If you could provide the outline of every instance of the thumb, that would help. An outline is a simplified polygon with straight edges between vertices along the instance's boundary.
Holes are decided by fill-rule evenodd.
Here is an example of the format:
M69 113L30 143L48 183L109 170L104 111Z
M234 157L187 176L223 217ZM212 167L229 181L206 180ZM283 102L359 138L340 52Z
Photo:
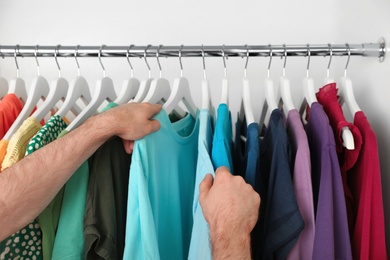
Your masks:
M202 204L202 202L206 197L213 184L213 177L211 174L207 174L204 178L200 184L199 189L199 198L198 198L200 203Z

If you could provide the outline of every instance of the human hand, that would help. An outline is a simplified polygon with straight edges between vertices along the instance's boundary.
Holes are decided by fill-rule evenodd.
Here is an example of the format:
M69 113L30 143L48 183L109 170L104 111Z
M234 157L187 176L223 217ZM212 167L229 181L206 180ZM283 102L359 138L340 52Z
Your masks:
M260 203L260 196L253 189L251 185L245 183L244 179L240 176L233 176L226 167L220 167L216 170L214 182L211 174L207 174L200 185L199 201L201 205L204 216L210 227L210 233L213 250L213 259L250 259L250 233L257 222Z
M132 153L134 145L134 140L137 140L152 132L154 132L160 129L160 123L156 120L150 119L160 111L162 107L160 104L141 103L127 103L129 104L124 104L106 111L105 113L109 113L114 130L114 135L121 137L123 141L124 147L127 153Z

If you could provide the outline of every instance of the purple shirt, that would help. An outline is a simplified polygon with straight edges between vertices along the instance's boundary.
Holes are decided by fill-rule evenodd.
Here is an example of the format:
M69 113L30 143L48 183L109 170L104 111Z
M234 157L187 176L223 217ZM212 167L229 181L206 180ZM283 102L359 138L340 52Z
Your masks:
M315 234L313 250L313 259L352 259L351 247L348 226L344 194L341 177L341 173L337 156L334 134L329 124L329 120L322 107L319 103L313 103L310 110L310 117L306 126L305 126L309 144L311 157L313 192L316 219Z
M290 252L287 258L288 260L299 259L312 259L315 229L313 197L311 174L310 151L307 136L301 119L299 113L296 109L288 111L287 126L286 126L291 148L291 161L293 165L293 185L295 194L301 215L304 221L305 225L296 243Z

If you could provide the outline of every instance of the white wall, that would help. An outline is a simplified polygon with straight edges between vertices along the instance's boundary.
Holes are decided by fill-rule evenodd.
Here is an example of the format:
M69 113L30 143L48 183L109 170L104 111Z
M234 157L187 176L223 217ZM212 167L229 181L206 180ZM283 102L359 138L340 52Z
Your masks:
M307 0L287 1L220 0L216 1L196 0L182 1L176 0L154 1L77 1L21 0L17 1L4 0L0 2L0 45L54 45L58 44L67 45L131 45L160 45L194 45L207 44L211 45L278 44L319 44L331 43L335 44L376 42L381 36L390 41L389 19L390 1L378 0L311 1ZM390 237L390 164L388 158L390 154L390 120L388 120L390 108L390 56L382 64L375 58L351 57L348 74L353 81L356 99L370 121L378 139L382 173L383 192L385 207L387 236ZM248 66L248 76L251 82L253 105L257 118L260 114L260 103L263 98L262 89L262 81L266 74L268 59L262 58L250 58ZM246 59L231 58L227 61L228 75L231 83L230 98L230 106L234 116L239 107L241 96L241 80ZM302 79L306 74L306 58L291 57L287 61L286 74L290 78L295 104L298 107L302 97L301 85ZM200 86L203 75L201 58L183 58L184 74L189 78L192 93L197 104L200 104L201 91ZM223 72L222 59L208 58L206 61L207 73L211 85L214 104L218 104L220 92L221 79ZM122 80L130 76L126 59L114 58L105 58L103 62L108 76L112 77L118 91ZM80 59L81 70L92 88L102 73L98 60L93 58ZM311 61L310 72L319 87L326 72L328 58L314 57ZM21 75L28 85L36 74L35 60L30 58L19 59ZM178 59L161 59L163 75L171 81L180 74ZM58 74L54 59L40 58L41 74L50 80L56 78ZM0 61L0 75L9 79L16 75L14 59L8 58ZM63 76L70 79L77 74L76 65L73 59L59 59ZM331 68L331 75L337 79L343 75L346 57L334 57ZM135 76L141 79L147 77L146 66L142 59L132 59L135 70ZM274 58L271 67L271 75L276 81L282 72L282 60ZM158 77L158 67L155 59L149 59L153 76Z

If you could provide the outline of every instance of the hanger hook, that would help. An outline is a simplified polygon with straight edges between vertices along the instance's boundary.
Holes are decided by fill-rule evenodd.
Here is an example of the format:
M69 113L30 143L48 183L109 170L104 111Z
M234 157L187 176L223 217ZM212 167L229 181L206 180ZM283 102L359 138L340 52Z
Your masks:
M151 70L146 58L147 56L147 49L151 47L150 43L149 46L148 44L144 51L144 59L146 64L148 68L148 77L151 78Z
M134 47L133 43L128 49L126 53L126 57L128 62L131 69L131 78L133 78L133 73L134 75L133 68L133 67L131 63L129 58L130 50L133 46Z
M267 45L269 46L270 52L269 56L270 56L268 67L267 72L267 77L270 78L270 70L273 54L272 46L271 44Z
M81 45L77 45L75 49L75 51L74 55L75 59L78 69L78 76L80 76L80 68L79 63L77 58L78 54L78 50L80 46Z
M18 79L19 77L19 68L17 58L17 50L19 50L19 45L16 45L14 52L14 57L17 70L16 73Z
M4 57L4 54L2 52L1 48L1 44L0 47L0 54L4 60L5 55Z
M307 70L306 72L308 78L309 76L309 72L310 60L311 52L309 43L308 42L307 47L308 62L307 65Z
M57 56L59 52L59 48L62 46L58 44L56 49L55 50L54 56L55 58L56 63L58 68L59 78L61 77L61 69L57 59Z
M202 43L202 53L203 65L203 69L204 79L207 79L206 72L205 60L205 56L204 47Z
M287 55L287 51L286 46L287 45L283 44L284 50L284 58L283 73L283 77L285 77L286 65Z
M247 44L245 45L246 51L246 58L247 58L246 60L244 72L244 78L248 77L247 76L247 67L249 59L249 49Z
M224 77L227 78L227 74L226 59L225 50L225 46L223 43L222 53L224 68Z
M101 60L102 51L103 49L106 45L103 44L100 48L99 51L98 55L99 61L103 70L103 77L106 77L106 71L104 66Z
M159 52L160 48L164 45L159 45L159 46L156 52L156 56L159 68L159 75L161 79L162 76L162 70L161 65L159 59Z
M327 69L327 71L326 75L329 79L330 72L329 74L330 68L330 67L333 55L333 49L330 43L328 44L329 48L330 57Z
M347 75L347 70L349 63L351 54L350 47L348 43L346 43L347 48L348 52L348 57L347 62L345 67L344 76L345 78Z
M182 78L183 76L183 71L182 58L181 60L182 56L182 51L183 45L181 45L179 51L179 58L180 70L180 74Z
M38 76L40 76L40 68L37 56L38 55L38 51L39 45L37 45L35 46L35 50L34 54L37 65Z

